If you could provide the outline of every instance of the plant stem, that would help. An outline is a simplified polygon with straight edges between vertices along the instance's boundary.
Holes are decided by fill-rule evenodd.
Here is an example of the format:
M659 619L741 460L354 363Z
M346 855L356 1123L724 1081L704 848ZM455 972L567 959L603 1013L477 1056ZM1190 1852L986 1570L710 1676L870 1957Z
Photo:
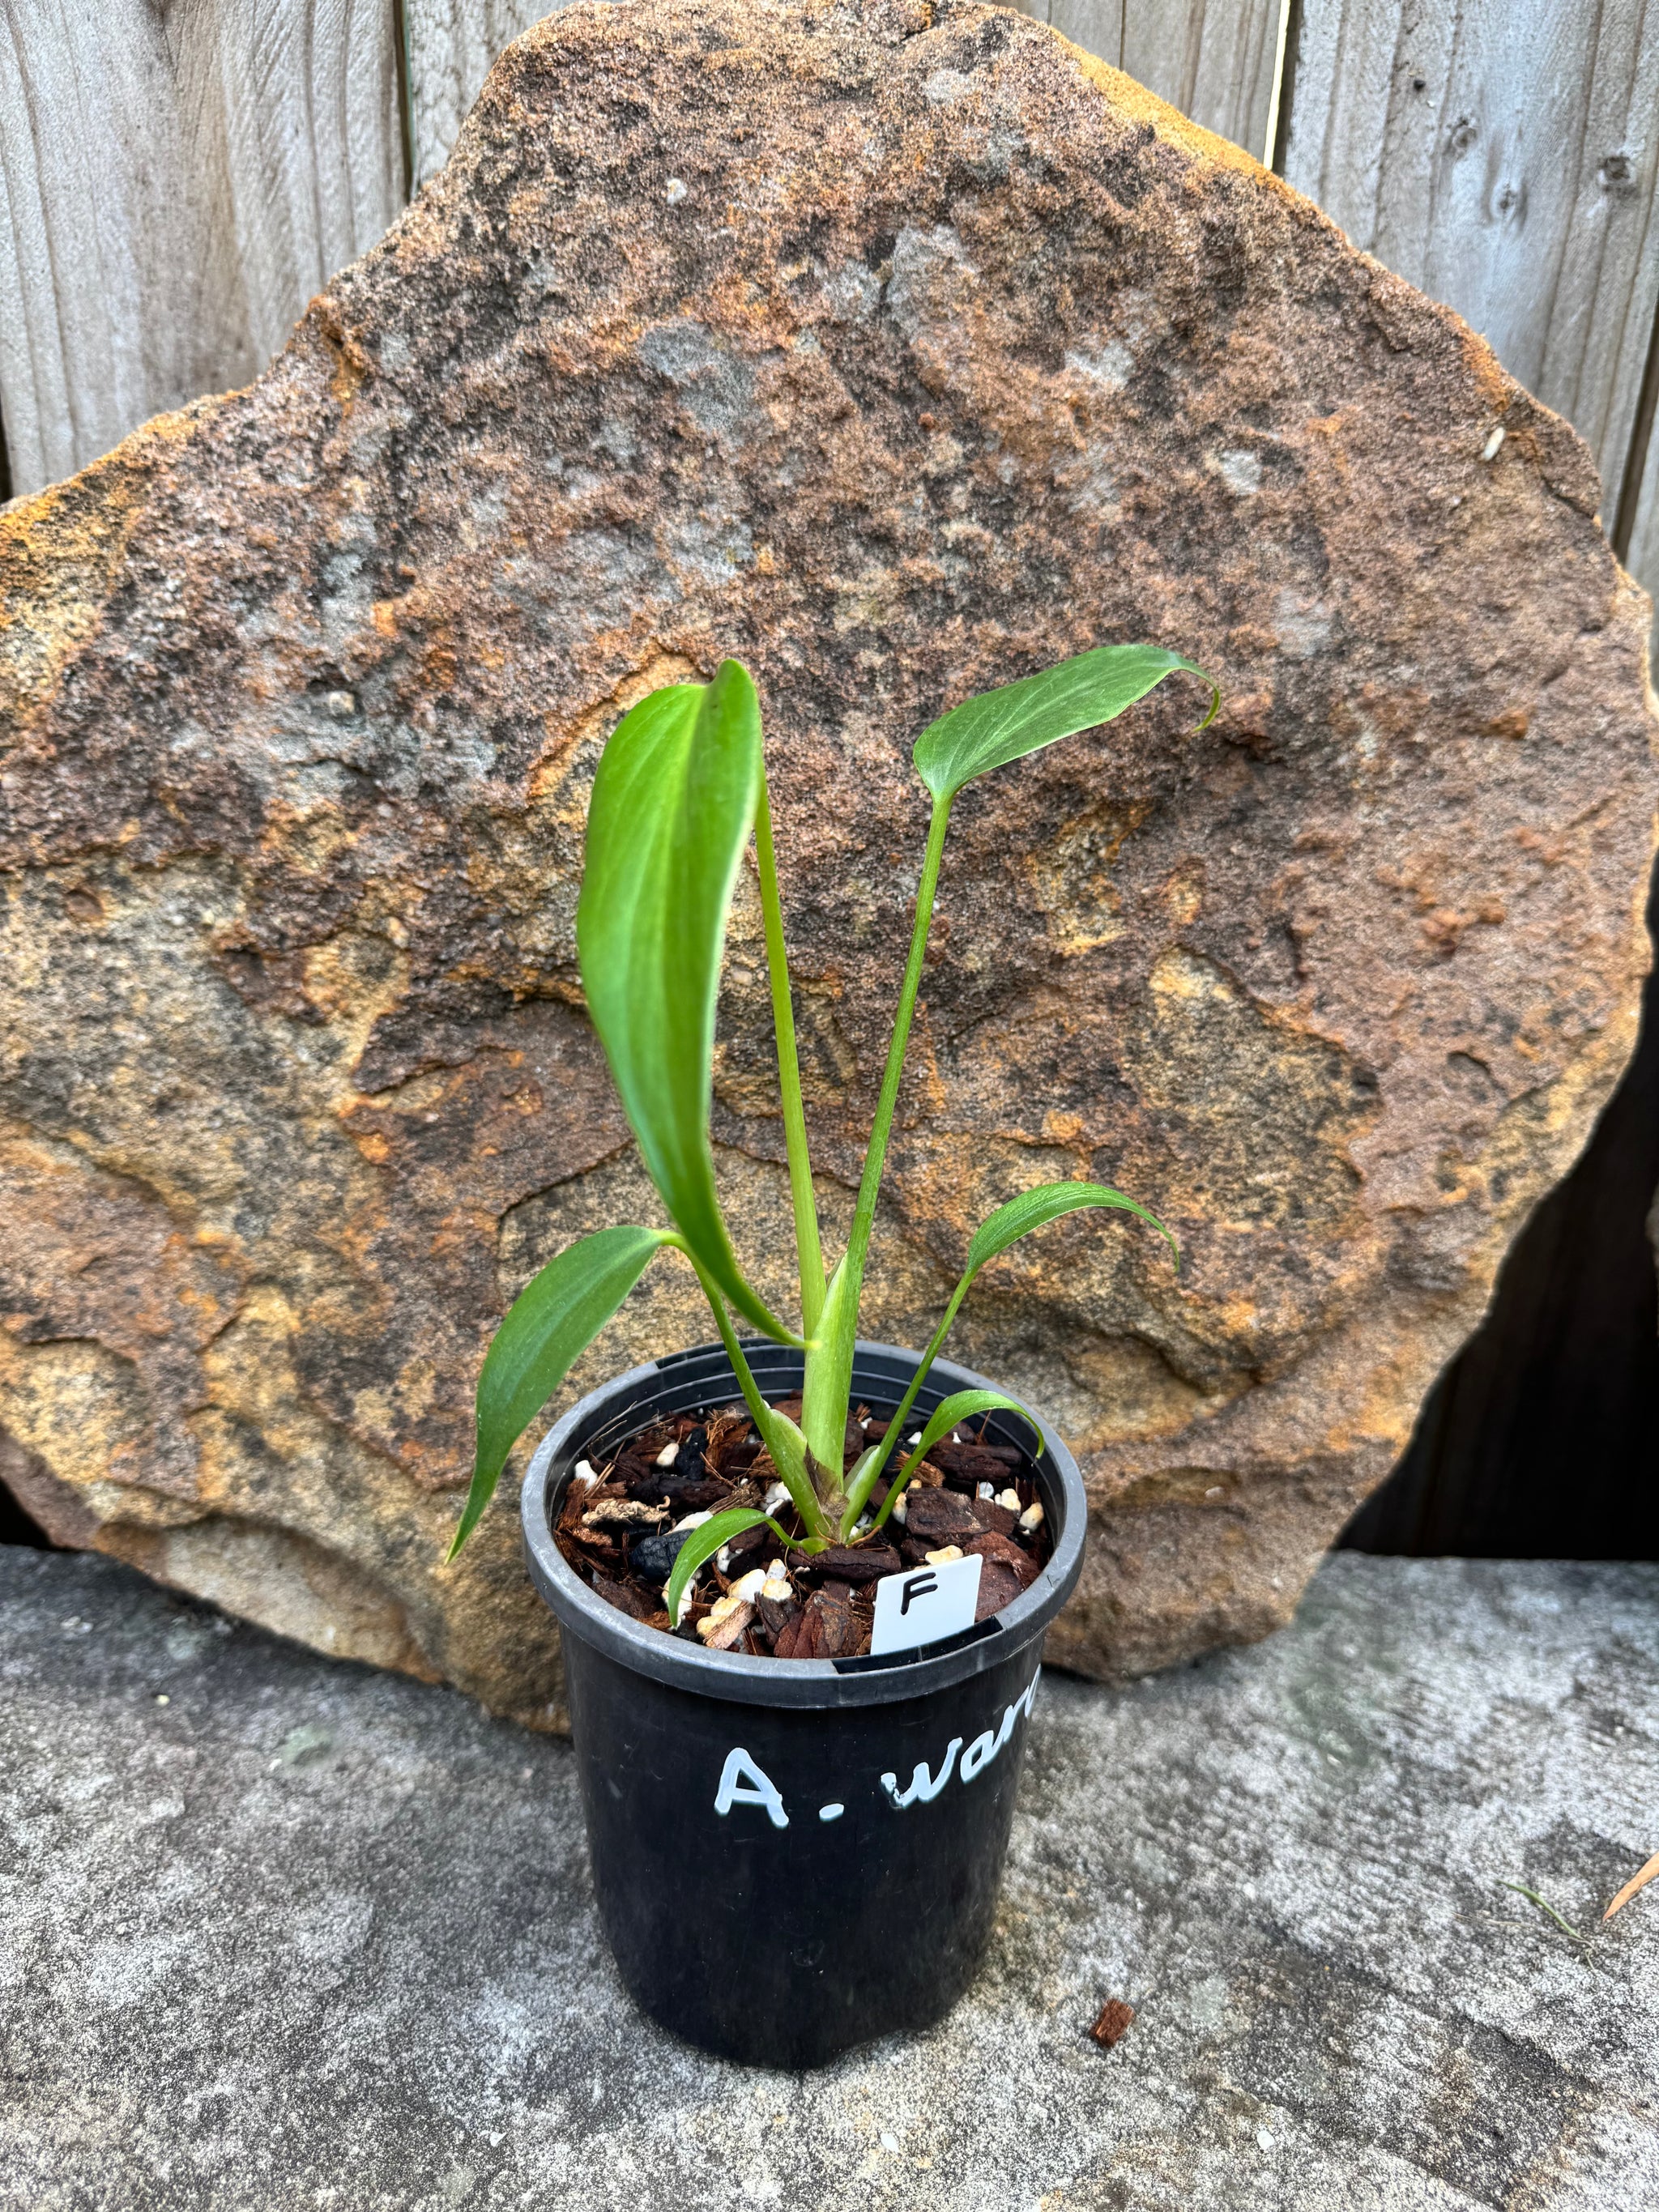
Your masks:
M767 787L763 766L755 833L799 1266L803 1335L810 1343L817 1329L824 1299L824 1271L805 1128L790 982Z
M866 1469L854 1480L848 1490L843 1516L843 1533L854 1523L902 1437L902 1426L959 1309L972 1277L960 1283L921 1358L900 1406L891 1419L881 1446ZM890 1494L880 1517L884 1520L892 1503Z
M949 797L935 799L917 892L915 921L881 1086L869 1140L847 1250L831 1278L819 1339L805 1353L803 1421L808 1448L815 1462L834 1470L832 1486L839 1494L841 1456L855 1346L863 1273L883 1168L924 960L951 804ZM832 1502L838 1511L842 1502L838 1494Z
M737 1337L718 1287L688 1245L677 1235L668 1239L690 1261L704 1291L747 1407L778 1472L811 1535L826 1540L829 1534L817 1495L805 1468L803 1454L791 1449L791 1438L799 1444L800 1433L763 1401Z
M950 799L935 800L917 892L915 920L884 1075L865 1160L847 1255L851 1272L860 1277L872 1230L888 1140L897 1100L909 1032L924 962L951 805Z

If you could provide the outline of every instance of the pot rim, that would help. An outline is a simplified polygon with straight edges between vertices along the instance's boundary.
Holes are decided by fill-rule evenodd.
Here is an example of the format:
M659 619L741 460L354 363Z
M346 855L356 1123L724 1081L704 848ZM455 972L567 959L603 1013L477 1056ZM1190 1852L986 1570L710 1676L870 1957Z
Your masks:
M1043 1448L1035 1457L1037 1486L1055 1534L1053 1553L1035 1582L1000 1613L940 1644L910 1653L833 1660L787 1661L708 1650L636 1621L589 1589L567 1564L554 1540L550 1508L591 1437L617 1417L610 1411L617 1400L640 1399L639 1411L661 1413L672 1404L677 1370L684 1370L685 1407L739 1396L737 1377L718 1342L643 1364L588 1394L547 1432L531 1461L521 1490L522 1519L530 1576L562 1627L628 1668L692 1693L730 1702L773 1707L830 1708L874 1705L922 1697L998 1665L1041 1635L1071 1595L1081 1571L1088 1505L1079 1466L1055 1431L1035 1411L1030 1420L1000 1412L989 1419L991 1432L1030 1451L1034 1426ZM999 1387L975 1372L940 1358L935 1360L916 1405L921 1419L945 1396L959 1389ZM799 1353L763 1339L743 1346L764 1393L801 1362ZM920 1355L900 1347L859 1340L854 1367L887 1362L913 1372Z

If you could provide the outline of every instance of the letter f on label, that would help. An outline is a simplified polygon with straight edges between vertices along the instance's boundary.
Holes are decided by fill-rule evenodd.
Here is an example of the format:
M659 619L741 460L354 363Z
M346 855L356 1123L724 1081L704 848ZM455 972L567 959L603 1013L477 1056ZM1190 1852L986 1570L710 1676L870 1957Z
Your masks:
M778 1788L744 1749L735 1747L727 1754L714 1804L717 1815L726 1816L734 1804L750 1804L764 1808L775 1828L784 1829L789 1823Z

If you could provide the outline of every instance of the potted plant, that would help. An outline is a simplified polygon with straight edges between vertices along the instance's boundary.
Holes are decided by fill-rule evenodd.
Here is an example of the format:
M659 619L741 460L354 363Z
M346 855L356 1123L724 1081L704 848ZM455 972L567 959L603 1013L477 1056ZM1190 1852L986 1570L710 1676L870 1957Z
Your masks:
M847 1249L827 1275L811 1182L756 687L729 659L710 683L660 689L630 710L608 741L592 788L576 929L586 1002L646 1164L673 1227L615 1226L580 1238L535 1276L500 1324L477 1386L476 1465L451 1558L486 1510L511 1449L661 1249L690 1264L708 1297L720 1341L639 1368L581 1401L543 1439L523 1486L530 1570L558 1620L600 1914L626 1983L646 2010L690 2040L744 2061L808 2066L872 2035L930 2023L967 1987L988 1938L1044 1631L1078 1579L1086 1510L1077 1466L1047 1423L1006 1393L939 1358L943 1340L977 1271L1025 1233L1079 1207L1121 1208L1170 1234L1137 1202L1102 1184L1061 1181L1015 1196L981 1225L933 1338L920 1355L859 1340L860 1296L952 801L969 781L1118 714L1175 672L1203 672L1176 654L1140 644L1099 648L952 708L921 734L913 759L933 800L910 945ZM729 905L750 836L756 841L799 1265L799 1328L772 1312L744 1274L720 1212L708 1136L716 1005Z

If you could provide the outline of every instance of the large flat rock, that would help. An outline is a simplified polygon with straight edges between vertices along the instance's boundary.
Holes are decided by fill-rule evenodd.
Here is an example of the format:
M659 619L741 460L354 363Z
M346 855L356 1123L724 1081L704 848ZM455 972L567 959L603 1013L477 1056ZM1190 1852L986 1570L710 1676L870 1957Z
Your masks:
M1095 1540L1059 1640L1079 1669L1122 1675L1283 1623L1329 1540L1406 1444L1425 1390L1480 1316L1515 1230L1575 1158L1633 1037L1656 790L1643 668L1648 611L1606 545L1589 455L1455 319L1381 270L1279 181L1026 17L921 0L631 0L567 9L501 58L447 169L374 251L332 283L254 386L157 422L90 471L0 515L0 1408L9 1475L46 1527L327 1649L463 1684L501 1711L557 1723L556 1642L522 1577L509 1488L458 1565L440 1565L471 1454L471 1386L495 1320L532 1271L580 1232L653 1208L580 1004L571 932L586 795L601 739L644 690L741 653L763 695L813 1132L832 1248L846 1224L896 991L926 818L908 743L945 704L1098 642L1147 637L1213 669L1225 706L1200 736L1192 684L970 792L957 810L880 1237L867 1334L924 1342L984 1213L1031 1182L1076 1174L1120 1184L1170 1221L1184 1261L1122 1222L1060 1224L987 1272L953 1340L965 1360L1044 1406L1085 1467ZM757 901L744 882L722 1022L714 1134L738 1240L775 1305L789 1298L788 1214ZM580 1371L585 1382L713 1333L687 1273L665 1260Z
M993 1954L970 1996L933 2033L871 2046L810 2078L740 2070L691 2052L639 2017L620 1990L593 1917L571 1752L441 1689L337 1663L149 1588L107 1560L0 1551L0 2007L4 2021L0 2203L18 2212L277 2212L568 2206L601 2212L726 2212L732 2204L927 2212L1647 2212L1659 2198L1659 1886L1599 1931L1601 1908L1659 1840L1659 1569L1332 1559L1285 1636L1119 1690L1044 1675ZM1128 2036L1107 2055L1084 2032L1108 1996L1138 2008ZM1582 1950L1503 1881L1532 1887L1594 1940Z

